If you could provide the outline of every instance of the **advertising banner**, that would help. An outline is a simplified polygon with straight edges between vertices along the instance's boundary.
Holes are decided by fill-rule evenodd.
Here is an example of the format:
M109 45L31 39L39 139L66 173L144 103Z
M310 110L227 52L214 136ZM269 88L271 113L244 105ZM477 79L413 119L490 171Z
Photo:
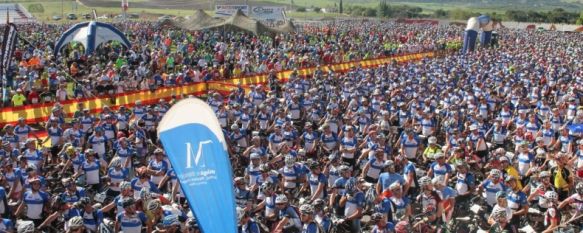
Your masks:
M251 9L251 17L260 21L268 26L272 26L271 27L283 25L285 22L285 7L269 6L253 6Z
M247 5L215 5L215 16L220 17L228 17L236 13L238 11L236 10L241 10L245 15L249 15L249 6Z
M191 209L197 220L202 232L217 233L237 233L236 213L233 187L232 170L223 133L216 116L208 104L198 98L187 98L178 102L165 114L158 127L158 134L172 166L175 171L182 189L186 196Z

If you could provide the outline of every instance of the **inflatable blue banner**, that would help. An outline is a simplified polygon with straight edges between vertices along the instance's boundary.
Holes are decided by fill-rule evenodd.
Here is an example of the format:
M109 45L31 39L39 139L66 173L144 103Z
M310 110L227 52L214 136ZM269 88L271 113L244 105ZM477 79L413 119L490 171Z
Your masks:
M235 233L237 229L236 216L231 166L224 137L217 118L212 110L204 101L194 98L189 98L180 101L176 104L165 114L158 127L158 134L170 161L174 169L191 208L203 232L210 233Z

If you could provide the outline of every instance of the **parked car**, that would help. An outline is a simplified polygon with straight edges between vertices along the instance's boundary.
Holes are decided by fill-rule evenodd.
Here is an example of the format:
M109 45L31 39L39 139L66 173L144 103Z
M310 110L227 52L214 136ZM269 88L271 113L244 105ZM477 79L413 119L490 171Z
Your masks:
M56 21L58 21L62 19L62 17L57 15L53 15L55 16L52 16L52 19Z
M67 15L67 19L72 20L77 20L78 19L76 15L72 13L71 13Z
M82 15L84 19L91 19L91 14L84 14Z

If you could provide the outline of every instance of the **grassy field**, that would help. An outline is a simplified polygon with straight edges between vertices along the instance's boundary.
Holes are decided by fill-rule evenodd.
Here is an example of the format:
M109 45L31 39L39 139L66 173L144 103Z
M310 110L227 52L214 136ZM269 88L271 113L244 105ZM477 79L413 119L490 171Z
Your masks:
M122 13L120 7L89 7L67 0L62 3L58 0L21 0L19 1L6 1L9 2L19 2L27 9L32 4L42 4L44 8L44 13L33 13L34 16L41 21L62 23L63 22L71 22L65 18L58 21L51 20L54 15L62 16L70 13L83 14L91 13L92 8L97 11L98 16L104 15L118 15ZM538 7L519 5L506 5L477 7L464 4L450 4L430 3L408 2L404 0L399 0L395 1L387 0L390 5L407 5L421 7L424 14L430 14L439 9L447 10L462 9L466 10L470 9L474 12L503 14L508 10L527 10L531 9L538 10L550 10L557 7L551 5ZM128 13L140 14L142 19L155 19L162 15L169 15L184 16L191 15L194 9L168 9L136 8L132 7L132 3L158 1L162 0L130 0L130 6ZM324 8L337 6L338 0L293 0L294 7L307 7L305 8L319 7ZM287 15L293 18L303 19L318 18L330 16L338 16L338 14L329 14L310 12L292 12ZM352 5L357 5L369 7L377 7L379 2L376 0L354 0L350 1L344 0L345 7ZM261 4L268 4L271 2L280 5L287 5L288 7L292 0L262 0ZM111 0L88 0L98 3ZM206 0L198 0L200 5L208 1ZM583 0L564 0L574 2L583 2ZM167 0L168 4L178 0ZM570 8L569 10L582 10L575 8ZM84 20L80 18L78 21Z

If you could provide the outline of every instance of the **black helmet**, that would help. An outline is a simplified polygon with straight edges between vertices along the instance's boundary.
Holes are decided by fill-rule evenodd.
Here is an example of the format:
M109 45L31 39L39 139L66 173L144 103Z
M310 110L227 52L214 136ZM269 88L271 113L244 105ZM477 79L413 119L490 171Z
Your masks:
M135 202L134 198L130 197L123 199L122 202L122 206L123 208L127 208L132 206L136 203Z

